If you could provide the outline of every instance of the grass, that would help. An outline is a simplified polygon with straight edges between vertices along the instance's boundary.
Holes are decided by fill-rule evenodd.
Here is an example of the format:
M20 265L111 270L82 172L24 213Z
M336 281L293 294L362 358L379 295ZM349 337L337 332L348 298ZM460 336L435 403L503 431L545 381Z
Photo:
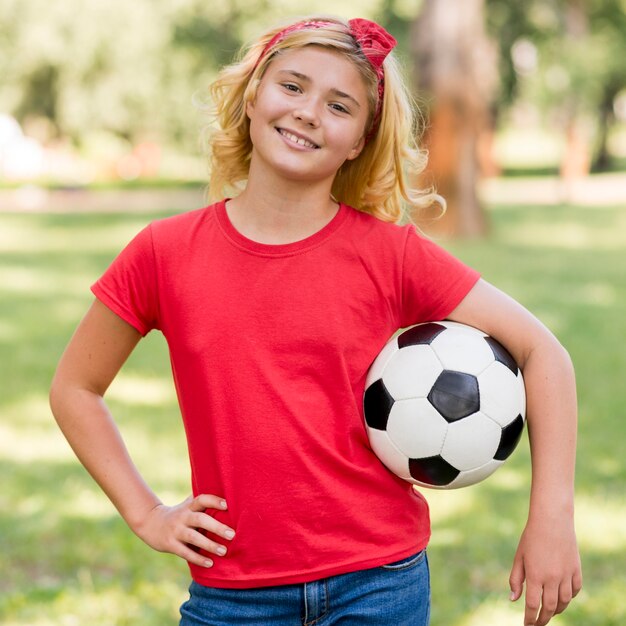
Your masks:
M125 242L154 215L59 215L0 213L0 471L3 478L0 493L0 621L3 626L158 626L177 623L178 607L185 596L188 577L185 565L175 557L154 553L133 536L75 459L55 425L47 407L47 390L57 359L90 300L89 286ZM626 264L626 208L578 208L566 206L491 207L492 234L488 241L450 244L453 251L540 316L568 346L577 367L580 402L580 437L577 494L577 524L583 559L586 587L567 612L554 621L563 626L622 626L626 621L623 591L626 585L626 498L626 462L623 454L626 354L621 343L626 335ZM433 626L522 625L522 607L508 603L508 572L525 517L529 484L528 446L524 441L505 467L481 485L451 493L428 492L434 522L430 558L433 575ZM111 388L109 400L130 449L144 475L164 499L173 502L184 498L190 487L183 432L172 386L164 340L154 333L141 343Z

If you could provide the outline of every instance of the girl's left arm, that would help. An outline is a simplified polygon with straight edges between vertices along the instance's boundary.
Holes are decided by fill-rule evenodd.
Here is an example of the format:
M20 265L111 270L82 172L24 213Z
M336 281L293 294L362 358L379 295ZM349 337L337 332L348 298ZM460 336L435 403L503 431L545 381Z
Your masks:
M575 377L571 360L567 352L555 337L540 321L517 302L485 281L480 280L450 315L449 319L476 327L500 341L511 353L523 371L527 398L527 419L532 461L532 476L529 515L515 556L510 578L511 600L519 600L526 580L524 626L545 626L555 614L562 613L582 586L582 573L574 526L574 485L577 413Z

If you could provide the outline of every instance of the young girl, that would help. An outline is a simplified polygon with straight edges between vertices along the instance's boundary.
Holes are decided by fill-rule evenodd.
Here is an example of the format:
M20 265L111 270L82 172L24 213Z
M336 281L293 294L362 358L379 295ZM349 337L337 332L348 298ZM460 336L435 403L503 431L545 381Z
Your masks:
M205 208L152 223L129 244L92 288L96 298L62 356L51 390L52 412L79 458L113 502L132 530L153 549L173 553L188 561L193 579L189 600L181 607L182 625L212 624L425 625L429 618L429 576L425 550L430 532L427 506L422 496L383 467L368 446L361 409L366 371L386 341L399 327L446 318L479 327L506 345L524 370L533 466L530 512L510 576L511 600L519 599L526 581L524 625L542 626L565 608L582 585L573 521L573 485L576 420L575 379L568 355L554 337L531 314L409 226L399 226L403 203L417 208L437 199L433 193L410 189L405 167L423 168L424 155L413 145L414 113L392 54L395 39L373 21L316 17L269 31L236 63L224 69L212 87L220 128L212 138L211 192L216 196L231 188L240 191ZM161 330L167 341L190 453L193 495L175 506L164 505L144 482L129 457L102 396L141 337L153 329Z

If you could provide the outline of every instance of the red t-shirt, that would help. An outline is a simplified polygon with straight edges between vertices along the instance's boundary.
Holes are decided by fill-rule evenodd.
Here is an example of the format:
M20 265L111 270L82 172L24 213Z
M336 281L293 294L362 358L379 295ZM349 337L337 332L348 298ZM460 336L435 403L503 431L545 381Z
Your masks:
M247 239L230 224L223 201L206 208L153 222L136 236L91 289L100 300L142 334L158 328L168 341L174 378L188 441L194 494L207 493L225 497L229 510L208 512L237 531L225 557L215 557L212 569L191 566L193 578L202 585L237 588L304 582L392 562L425 547L431 533L425 499L384 467L369 447L361 408L365 379L370 364L395 330L418 322L442 319L453 310L476 282L478 274L417 233L414 227L389 224L344 205L323 229L302 241L281 245L266 245Z

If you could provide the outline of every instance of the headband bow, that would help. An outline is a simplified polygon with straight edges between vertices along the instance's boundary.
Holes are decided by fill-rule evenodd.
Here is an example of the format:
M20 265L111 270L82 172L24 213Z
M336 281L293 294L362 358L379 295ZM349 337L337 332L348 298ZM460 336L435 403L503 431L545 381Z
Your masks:
M382 27L373 21L359 18L349 20L350 32L356 40L364 54L381 78L383 62L391 50L396 46L397 42L395 38Z
M361 18L355 18L348 21L349 32L354 38L363 53L376 73L378 80L378 101L372 124L372 128L366 138L366 144L377 131L380 121L384 91L384 73L383 62L389 53L397 43L396 39L382 27L373 21ZM337 26L336 22L321 20L302 21L291 25L274 35L266 45L256 61L255 68L274 46L280 42L290 33L302 30L323 28L327 26Z

